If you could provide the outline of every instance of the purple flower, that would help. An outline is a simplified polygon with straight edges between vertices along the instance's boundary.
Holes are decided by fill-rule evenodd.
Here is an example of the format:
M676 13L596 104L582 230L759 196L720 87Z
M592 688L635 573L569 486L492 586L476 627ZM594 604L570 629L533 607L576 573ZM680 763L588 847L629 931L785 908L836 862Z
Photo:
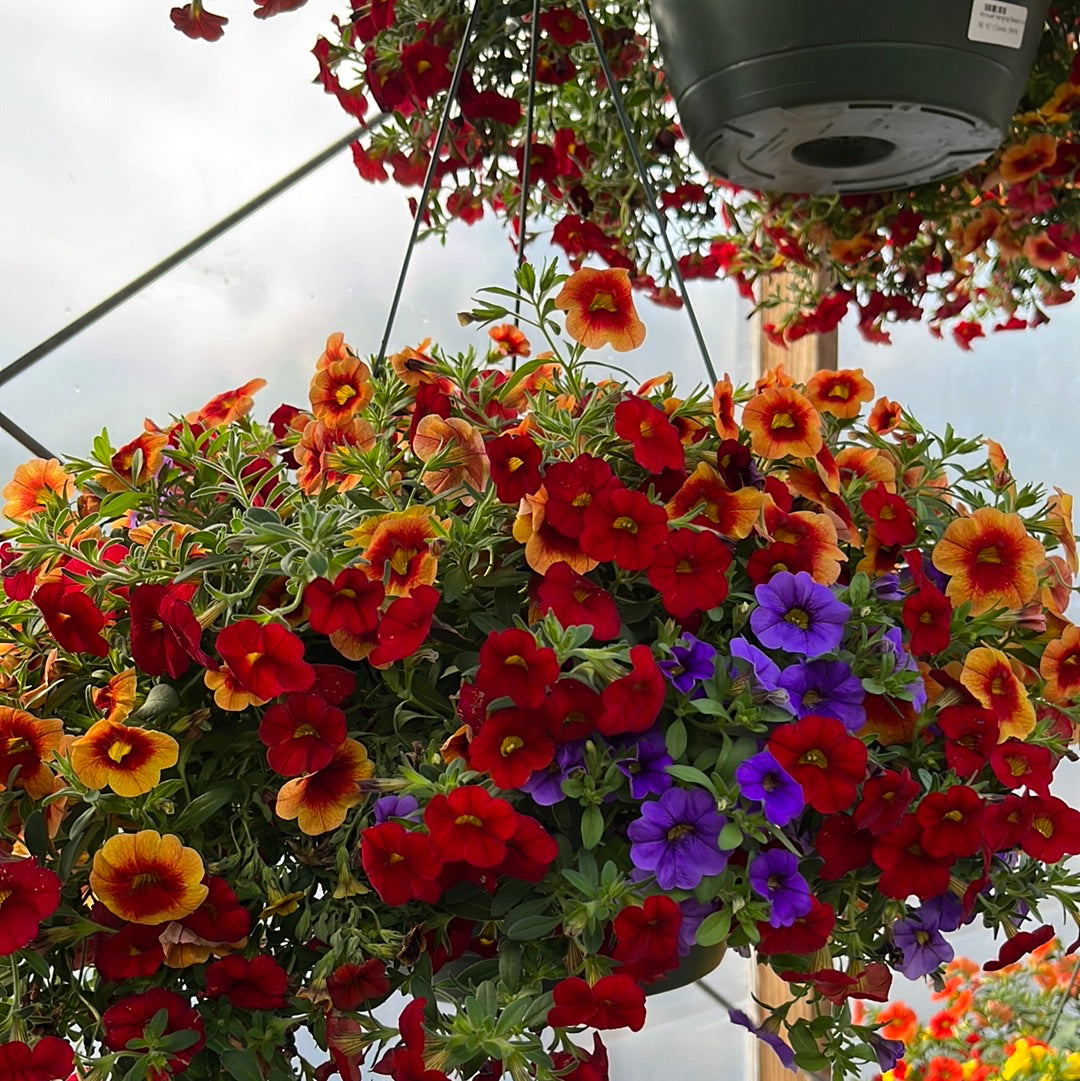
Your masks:
M924 916L921 912L907 919L897 920L892 927L892 937L895 944L903 953L903 960L898 969L909 979L918 979L935 972L941 965L953 960L954 950L945 939L931 915Z
M899 585L899 577L895 574L881 574L871 582L871 592L879 599L885 601L903 601L906 595Z
M785 1069L796 1072L795 1055L793 1050L780 1036L763 1025L755 1025L743 1011L732 1008L729 1012L729 1019L735 1024L745 1028L775 1051Z
M714 659L717 651L711 646L690 634L684 634L671 649L673 658L659 661L658 666L676 689L682 693L689 693L698 682L711 678L714 673Z
M971 922L974 918L974 912L964 921L963 905L961 898L951 891L947 891L938 897L926 900L920 906L916 914L923 923L932 923L943 933L955 931L965 922Z
M653 872L661 889L695 889L704 877L721 873L727 863L728 855L717 847L719 834L727 820L716 811L715 798L706 791L671 788L657 800L643 803L640 817L629 825L628 834L631 844L630 857L637 868Z
M771 753L765 750L743 761L736 770L735 776L745 798L762 802L767 820L778 826L784 826L800 813L805 805L802 788L780 765Z
M414 796L391 794L379 798L375 803L373 809L375 822L380 825L391 819L419 819L418 802Z
M808 883L798 871L798 857L783 849L769 849L762 852L751 861L749 868L749 876L752 889L771 903L769 922L772 927L789 927L812 909Z
M918 665L904 647L901 628L891 627L884 631L878 646L879 651L883 654L892 656L894 661L894 670L899 672L908 671L919 674ZM907 685L912 694L912 706L917 711L921 711L927 701L927 695L922 677L920 676Z
M543 806L551 806L562 801L565 797L561 784L576 770L584 767L584 758L583 753L584 741L576 741L570 743L557 745L553 762L545 769L535 771L519 789L530 795L534 803Z
M816 660L790 666L781 673L780 684L789 694L794 711L799 718L812 714L833 717L841 721L849 731L855 732L865 724L865 711L862 704L866 694L859 679L853 675L848 665L840 661Z
M717 911L718 907L717 903L703 903L691 897L679 902L679 906L682 913L682 918L678 932L678 952L680 956L687 956L696 944L696 932L706 917Z
M729 651L731 656L749 665L754 689L764 691L769 699L781 708L790 710L790 702L786 691L780 689L779 683L781 671L778 665L761 650L740 636L730 640Z
M867 1037L868 1042L874 1050L881 1071L885 1072L893 1070L905 1053L906 1047L902 1041L886 1039L876 1032L870 1032Z
M813 658L834 651L840 644L852 609L836 598L830 589L816 582L808 572L778 571L766 582L759 584L754 591L759 606L750 614L750 625L764 647Z
M618 748L616 763L619 770L630 779L630 792L634 799L641 800L650 795L659 795L673 786L673 779L666 771L666 767L674 762L667 750L663 734L655 730L650 730L633 741Z

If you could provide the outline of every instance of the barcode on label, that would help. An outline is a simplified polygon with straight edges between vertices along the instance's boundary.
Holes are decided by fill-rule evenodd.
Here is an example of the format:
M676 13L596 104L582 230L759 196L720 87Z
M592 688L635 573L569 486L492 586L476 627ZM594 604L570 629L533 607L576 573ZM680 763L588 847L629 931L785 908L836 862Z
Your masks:
M973 0L967 36L970 41L1018 49L1022 46L1028 11L1026 4L1005 2L1001 0Z

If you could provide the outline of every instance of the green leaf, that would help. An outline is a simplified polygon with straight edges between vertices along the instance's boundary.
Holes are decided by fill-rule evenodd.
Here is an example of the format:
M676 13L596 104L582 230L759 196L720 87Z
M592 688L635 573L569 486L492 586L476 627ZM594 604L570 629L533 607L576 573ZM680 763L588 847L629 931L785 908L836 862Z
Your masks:
M802 1069L808 1071L821 1071L829 1069L831 1064L828 1058L819 1052L797 1052L795 1055L795 1062Z
M743 833L739 826L735 823L729 822L720 831L718 842L718 847L724 851L732 851L740 846L743 839Z
M701 713L712 716L728 716L728 711L725 705L721 703L708 698L694 699L689 703L694 709Z
M539 939L547 936L562 922L562 916L526 915L518 918L511 917L504 923L503 932L506 937L520 941L527 941Z
M687 731L684 723L681 719L677 719L668 726L665 735L665 742L668 753L675 759L681 758L685 752L687 744Z
M218 1053L221 1064L236 1081L263 1081L263 1076L255 1057L251 1052L237 1049L225 1049Z
M44 816L40 810L35 810L27 817L24 827L24 842L30 853L40 860L44 860L48 852L48 832Z
M141 721L152 720L177 708L180 703L179 697L174 687L168 683L158 683L151 687L142 705L131 715L131 719Z
M712 780L702 771L691 766L679 764L674 764L666 767L667 773L676 779L700 786L715 795L715 791Z
M701 923L696 933L695 940L698 946L712 946L724 942L729 936L731 925L731 910L722 910L711 914Z
M229 801L237 797L240 792L240 785L235 782L226 782L201 794L189 803L169 824L171 830L180 833L207 820Z
M598 806L593 804L586 808L582 818L581 828L582 842L584 847L589 850L595 848L602 838L605 824L603 814Z

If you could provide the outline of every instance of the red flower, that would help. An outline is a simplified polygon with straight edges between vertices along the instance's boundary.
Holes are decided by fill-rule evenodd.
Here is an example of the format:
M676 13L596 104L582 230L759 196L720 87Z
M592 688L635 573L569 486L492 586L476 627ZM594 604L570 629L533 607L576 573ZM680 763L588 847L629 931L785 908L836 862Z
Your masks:
M115 933L100 933L93 935L90 941L94 965L102 978L116 983L152 976L164 963L165 955L160 939L164 925L147 925L128 923L114 917L101 903L96 903L92 915L93 922L107 926L117 926Z
M500 501L510 504L517 504L525 494L533 494L540 488L543 478L541 473L542 453L533 440L526 435L506 434L486 441L485 445L490 465L490 474Z
M834 907L811 896L811 910L805 915L798 918L789 926L775 928L763 921L757 925L761 938L756 948L757 953L766 956L774 954L811 954L825 947L835 925L836 919Z
M307 0L255 0L256 9L253 13L256 18L264 19L280 13L296 10L306 4Z
M556 743L565 743L584 738L597 729L604 708L601 696L579 680L572 678L559 680L553 687L545 707Z
M208 890L207 897L195 911L181 920L182 926L191 931L207 942L218 944L242 944L249 934L251 923L251 914L240 904L236 894L225 879L219 876L206 876L203 881Z
M876 835L895 827L922 789L918 782L914 781L906 767L898 773L891 770L884 770L866 781L863 787L861 798L854 811L854 822L860 828Z
M634 460L650 473L659 473L667 468L678 470L684 468L685 452L678 431L662 410L643 398L632 395L616 406L614 413L614 429L617 435L632 443Z
M311 630L328 635L340 630L359 637L370 635L378 626L380 606L385 598L382 581L371 579L362 569L353 567L341 571L332 583L325 578L316 578L305 587L303 598Z
M543 12L539 18L539 26L542 33L556 43L565 47L584 42L589 39L588 26L582 17L576 12L566 7L559 7Z
M659 715L666 693L665 681L649 646L640 644L631 648L629 653L632 669L630 673L608 684L602 692L603 711L598 726L602 734L609 736L647 731Z
M105 1044L113 1051L124 1051L131 1041L145 1039L145 1029L160 1011L165 1011L167 1018L163 1035L167 1036L180 1032L193 1032L197 1038L192 1044L173 1054L164 1070L151 1068L147 1074L149 1081L167 1081L170 1075L182 1073L205 1044L205 1029L203 1019L195 1008L180 994L157 987L152 987L144 993L124 998L102 1014Z
M782 972L780 977L789 982L811 982L818 993L837 1005L842 1005L850 998L868 999L881 1002L887 1001L892 978L892 974L887 966L880 962L872 962L856 974L845 973L829 968L810 973Z
M619 486L614 474L607 462L590 455L580 455L571 462L557 462L550 466L544 478L544 488L547 494L545 517L547 524L567 538L580 538L585 524L585 512L598 495L609 488Z
M317 695L329 705L338 706L347 701L355 692L357 680L353 672L339 665L323 664L315 664L315 681L310 692Z
M569 1051L556 1051L551 1054L553 1063L563 1081L609 1081L607 1051L598 1033L593 1033L593 1052L589 1054L579 1047L573 1053Z
M0 955L9 955L25 947L37 936L39 923L57 910L60 898L60 879L53 871L39 866L33 859L0 860Z
M535 819L519 813L516 817L514 833L508 838L506 855L495 869L495 874L532 882L539 882L545 875L558 853L558 843Z
M428 585L414 586L411 595L397 598L385 613L379 626L378 644L367 657L374 667L383 667L410 656L418 650L428 635L433 615L440 598L438 590Z
M233 954L209 965L206 970L206 998L226 997L234 1008L257 1010L281 1010L285 1006L288 989L288 976L284 969L272 958L264 953L248 959L238 954Z
M685 620L695 612L707 611L721 604L727 596L729 588L727 572L732 562L731 552L716 533L708 530L699 532L689 529L679 529L669 533L664 543L657 549L653 563L648 572L649 582L658 592L666 610L678 619Z
M551 1027L561 1028L583 1025L597 1029L608 1029L628 1027L633 1031L641 1030L645 1021L645 993L631 977L618 974L602 977L593 987L580 978L565 979L556 984L553 993L554 1004L546 1020Z
M193 1L181 7L171 8L170 16L175 28L190 38L206 40L212 42L220 39L224 33L224 26L228 23L228 19L205 10L198 0Z
M914 813L922 829L921 847L933 858L954 858L973 854L979 849L982 839L983 803L977 792L965 785L955 785L944 791L930 793L923 798Z
M580 540L582 550L591 558L601 561L613 561L623 570L644 570L652 564L656 550L668 536L667 514L664 508L655 504L643 493L623 488L612 487L599 492L587 508Z
M268 748L267 757L271 768L284 776L293 777L321 770L333 759L335 751L347 737L346 718L341 710L330 706L319 696L309 693L289 694L285 701L266 710L259 728L259 738Z
M815 837L815 851L825 861L819 873L824 881L837 881L852 870L865 867L871 860L873 836L868 830L860 828L851 816L844 814L830 814L825 820Z
M812 574L814 568L812 554L804 548L792 543L784 542L774 542L752 553L747 562L746 570L754 586L766 582L777 572L786 570L793 574L803 571Z
M265 700L290 692L308 690L314 682L315 675L313 667L303 660L304 646L302 640L286 627L277 623L261 624L249 618L223 628L216 638L216 648L235 679L245 690Z
M607 591L575 571L569 564L560 561L550 566L536 590L537 610L541 616L551 611L563 627L580 626L591 626L594 638L600 641L608 641L618 637L621 620L615 601Z
M933 859L922 846L923 828L914 814L906 814L897 827L882 834L875 839L872 852L873 861L882 872L878 885L880 892L887 897L902 899L913 893L923 901L939 896L948 888L952 861L948 859Z
M1030 814L1030 826L1021 842L1024 851L1033 858L1048 864L1058 863L1066 855L1080 855L1080 812L1056 797L1034 795L1029 798Z
M947 765L963 778L969 778L979 772L987 763L994 748L998 744L999 726L988 710L972 705L961 704L946 707L939 712L937 722L945 739L945 757Z
M995 959L984 964L983 971L991 972L999 970L1013 964L1028 953L1050 941L1056 935L1052 925L1044 925L1032 931L1018 931L1003 943Z
M886 547L905 546L914 543L917 534L914 512L902 497L888 491L881 481L875 487L867 490L861 497L861 506L874 522L880 542Z
M646 898L640 906L627 906L620 911L613 922L612 928L616 941L612 956L623 965L622 974L638 978L654 979L678 965L678 934L683 918L681 909L677 903L665 895L653 895Z
M68 1043L54 1036L44 1036L38 1040L32 1049L23 1041L12 1041L0 1045L0 1080L5 1081L66 1081L72 1073L74 1062L74 1051Z
M399 1016L399 1028L402 1038L402 1044L387 1053L373 1068L375 1072L391 1076L396 1081L447 1081L446 1075L439 1070L427 1068L424 1058L426 1039L423 1027L423 1014L427 999L419 998L408 1003Z
M387 905L398 906L417 899L432 904L439 900L442 890L437 880L444 862L427 835L416 831L408 831L399 822L385 822L363 830L361 836L361 855L363 868L375 890Z
M559 677L560 665L553 649L546 647L538 647L534 636L528 631L518 628L509 628L502 631L491 631L480 650L476 686L490 700L503 696L509 697L516 705L525 709L535 709L543 703L548 689Z
M365 794L360 784L373 776L375 768L367 756L366 747L354 740L346 738L334 751L330 763L316 772L287 781L278 792L275 809L279 817L289 820L296 819L301 832L313 836L328 832L342 825L349 809L363 800Z
M905 599L902 611L902 622L910 634L909 649L914 656L927 656L939 653L949 646L951 639L950 628L952 613L952 604L941 590L928 581L924 579L919 589Z
M38 587L32 598L40 611L49 630L61 648L74 653L87 653L104 658L108 652L108 643L101 634L106 622L104 615L90 597L78 589L69 587L65 582L53 581Z
M492 713L484 722L480 730L470 743L468 751L469 764L475 770L488 773L499 788L509 790L520 788L537 770L545 769L554 759L555 746L549 730L550 723L546 714L539 711L520 709L504 709Z
M474 868L494 867L506 856L508 839L515 833L516 815L511 805L504 800L493 797L480 786L462 786L447 795L439 794L432 798L424 812L424 820L431 834L431 842L447 862L464 861Z
M386 976L386 967L384 962L376 958L372 958L360 964L344 964L335 969L327 979L327 989L334 1007L339 1010L354 1010L371 999L381 999L390 993L390 983Z
M986 850L993 852L1007 851L1018 847L1030 829L1032 815L1034 808L1031 801L1010 793L1000 802L991 804L986 808L984 829L986 840Z
M800 720L777 728L768 739L768 749L782 766L802 787L807 804L824 814L829 814L850 809L855 802L857 786L866 776L867 748L862 741L848 733L839 719L810 714Z
M446 48L427 40L422 40L409 45L402 50L400 55L401 67L408 81L409 87L421 104L450 87L451 75L448 65L449 52Z
M1009 739L993 748L990 758L990 765L996 777L1006 787L1015 789L1024 786L1044 796L1048 796L1055 763L1049 749L1044 746L1028 744L1016 739Z

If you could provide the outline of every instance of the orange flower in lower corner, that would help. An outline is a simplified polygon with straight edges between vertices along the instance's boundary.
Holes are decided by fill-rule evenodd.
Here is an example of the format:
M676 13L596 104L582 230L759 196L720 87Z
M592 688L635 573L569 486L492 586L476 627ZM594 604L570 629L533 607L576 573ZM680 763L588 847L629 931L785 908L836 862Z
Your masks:
M95 896L115 915L131 923L155 924L182 919L196 910L208 896L208 889L203 880L205 871L202 859L194 849L185 847L177 836L170 834L162 835L153 830L142 830L137 833L112 836L95 854L90 877L90 886Z
M2 511L3 515L13 521L24 522L43 511L47 503L56 494L68 501L74 492L74 479L63 470L57 459L33 459L16 467L13 478L3 489L1 494L6 501Z
M1003 180L1011 184L1019 183L1030 179L1054 163L1057 153L1058 140L1054 135L1047 133L1037 133L1030 136L1023 144L1011 146L1002 153L998 168Z
M637 348L645 340L646 328L637 315L632 296L629 271L622 268L596 269L584 268L577 271L567 279L555 301L556 308L566 313L566 332L575 340L587 348L598 349L609 344L614 351L625 352Z
M279 791L275 811L282 819L296 819L302 832L311 836L319 835L337 828L344 822L347 811L363 799L360 782L374 776L374 766L367 756L366 748L356 740L346 739L336 750L330 764L314 773L286 782Z
M10 707L0 707L0 790L4 787L13 770L19 768L13 787L24 789L32 799L39 799L53 792L54 776L46 763L61 745L63 734L63 722L58 719L40 719L25 711Z
M932 552L934 567L951 577L945 593L956 607L970 600L972 615L980 615L996 607L1012 609L1021 609L1035 597L1038 587L1037 569L1046 556L1042 544L1029 535L1020 516L983 506L969 516L952 521Z
M1059 703L1071 702L1080 697L1080 627L1069 624L1060 637L1047 645L1040 662L1040 674L1047 680L1043 693L1049 701Z
M72 767L78 779L89 788L99 790L108 786L118 795L129 798L148 792L159 783L162 770L176 764L178 757L178 742L167 734L126 725L105 719L96 723L82 736L72 743L69 751Z
M745 405L742 417L743 427L750 432L753 452L762 458L773 460L791 456L802 458L815 457L822 447L821 416L806 396L790 387L773 386L763 390Z

